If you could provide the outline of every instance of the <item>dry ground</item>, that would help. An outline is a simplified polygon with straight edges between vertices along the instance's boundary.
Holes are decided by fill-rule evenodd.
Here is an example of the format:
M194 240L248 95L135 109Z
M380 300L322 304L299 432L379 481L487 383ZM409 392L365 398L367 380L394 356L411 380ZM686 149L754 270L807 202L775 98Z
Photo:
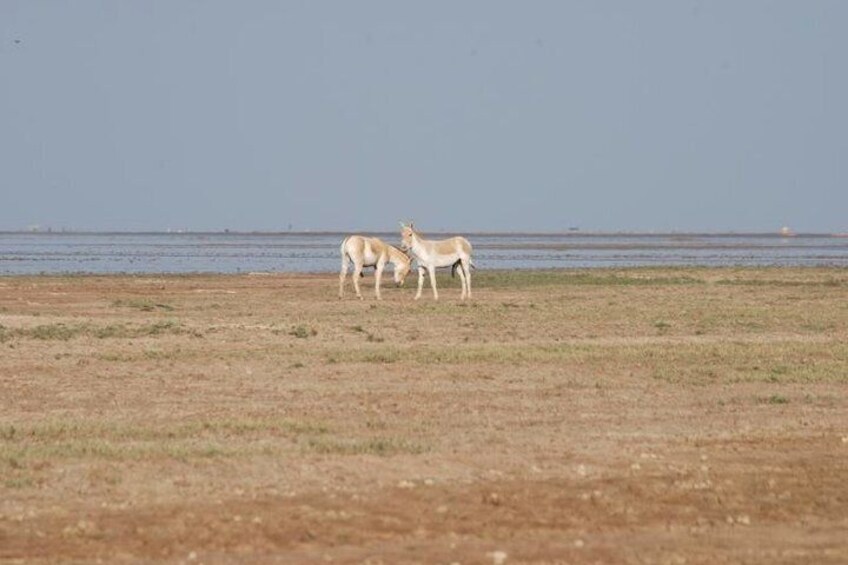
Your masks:
M413 289L386 289L382 303L372 300L373 278L365 278L366 301L336 299L337 278L326 275L0 277L0 562L332 562L409 563L848 563L848 271L837 269L633 269L475 274L475 299L461 304L457 283L441 277L442 301L412 301Z

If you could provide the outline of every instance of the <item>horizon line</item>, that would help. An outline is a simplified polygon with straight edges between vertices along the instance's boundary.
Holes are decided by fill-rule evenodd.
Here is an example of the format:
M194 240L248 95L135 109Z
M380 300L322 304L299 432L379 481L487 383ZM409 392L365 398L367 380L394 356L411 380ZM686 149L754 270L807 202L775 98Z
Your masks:
M848 236L848 232L819 231L801 232L778 230L771 231L753 230L720 230L714 231L698 230L585 230L578 228L569 228L560 230L471 230L467 231L451 230L426 230L422 233L443 234L463 234L484 236L493 235L534 236L587 236L629 235L634 236L766 236L789 237L817 236L830 237L838 236L843 237ZM148 230L80 229L31 229L0 229L0 235L180 235L304 235L395 234L395 230L369 230L310 229L288 230L190 230L186 229Z

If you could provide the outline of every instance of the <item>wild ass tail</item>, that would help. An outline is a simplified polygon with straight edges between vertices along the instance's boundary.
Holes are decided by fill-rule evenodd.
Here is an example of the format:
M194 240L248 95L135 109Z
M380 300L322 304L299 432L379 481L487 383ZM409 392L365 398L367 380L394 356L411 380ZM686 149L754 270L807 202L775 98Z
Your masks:
M460 265L462 261L458 260L452 265L451 270L451 275L453 279L455 276L456 271ZM476 265L470 260L469 259L469 264L472 269L476 270Z

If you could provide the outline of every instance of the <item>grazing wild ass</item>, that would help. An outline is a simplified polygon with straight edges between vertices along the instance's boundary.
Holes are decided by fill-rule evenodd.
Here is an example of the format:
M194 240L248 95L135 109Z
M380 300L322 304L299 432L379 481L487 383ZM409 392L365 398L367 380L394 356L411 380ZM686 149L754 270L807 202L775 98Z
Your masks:
M405 225L401 221L402 248L410 251L418 262L418 289L414 299L419 299L422 292L425 269L429 276L434 298L438 300L435 276L435 268L452 266L459 273L462 286L461 299L471 298L471 256L472 248L467 239L458 236L443 240L427 240L414 230L414 224Z
M356 294L359 299L363 298L360 291L359 280L365 267L375 267L375 292L377 300L381 299L380 287L382 273L386 263L392 263L394 268L394 280L397 286L401 286L410 269L411 260L408 255L399 249L375 237L366 237L358 235L352 235L345 238L340 246L341 258L341 266L339 292L339 298L343 298L346 274L351 263L354 265L353 281Z

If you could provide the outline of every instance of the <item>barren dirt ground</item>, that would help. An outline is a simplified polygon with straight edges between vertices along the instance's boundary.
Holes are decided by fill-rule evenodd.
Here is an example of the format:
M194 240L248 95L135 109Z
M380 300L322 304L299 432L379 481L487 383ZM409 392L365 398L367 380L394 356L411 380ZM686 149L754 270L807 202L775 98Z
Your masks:
M365 300L337 299L337 276L322 275L0 277L0 562L102 562L585 563L848 563L848 271L837 269L724 269L599 270L546 272L475 272L473 301L460 302L458 282L439 276L441 301L413 300L414 288L385 288L382 302L373 299L373 276L363 279Z

